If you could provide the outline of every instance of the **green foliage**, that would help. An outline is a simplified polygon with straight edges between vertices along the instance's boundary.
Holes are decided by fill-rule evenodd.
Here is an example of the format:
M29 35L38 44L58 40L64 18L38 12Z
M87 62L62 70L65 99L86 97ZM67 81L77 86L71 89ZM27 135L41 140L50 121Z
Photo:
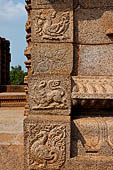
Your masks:
M23 85L24 83L24 76L28 75L27 74L27 72L24 72L22 69L20 65L14 67L13 66L11 67L10 76L11 85Z

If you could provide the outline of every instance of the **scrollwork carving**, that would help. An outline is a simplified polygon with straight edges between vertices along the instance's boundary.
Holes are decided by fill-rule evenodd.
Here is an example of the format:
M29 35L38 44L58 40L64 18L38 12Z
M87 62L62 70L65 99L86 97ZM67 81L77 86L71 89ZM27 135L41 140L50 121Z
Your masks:
M29 125L30 137L29 142L30 140L29 147L30 159L29 163L30 169L37 169L41 168L52 169L50 168L57 170L55 169L59 169L64 163L66 158L65 158L66 136L66 129L65 125L57 124L43 124L39 123L37 124L31 124Z

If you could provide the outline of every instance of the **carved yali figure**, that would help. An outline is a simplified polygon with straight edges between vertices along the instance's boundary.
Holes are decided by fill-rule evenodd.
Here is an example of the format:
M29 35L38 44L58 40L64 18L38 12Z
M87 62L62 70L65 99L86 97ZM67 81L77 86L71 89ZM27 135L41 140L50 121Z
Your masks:
M45 81L41 81L37 86L37 82L34 86L33 89L34 89L34 93L32 95L32 99L34 102L32 109L36 110L39 109L43 109L58 108L63 109L67 108L67 102L65 96L65 91L60 85L61 82L58 80L51 80L47 82Z
M31 164L30 167L32 169L47 168L51 168L51 165L53 169L59 169L59 167L61 167L65 161L65 126L59 125L53 125L51 128L51 125L48 125L48 127L43 127L43 129L40 129L39 133L35 136L31 143L30 151L31 159L32 160L30 164Z
M38 33L40 37L41 35L43 39L56 39L54 40L66 39L70 37L65 37L64 35L68 29L69 27L70 21L69 23L70 19L69 12L63 12L59 17L59 18L58 20L57 13L57 12L53 10L50 10L45 16L41 10L40 10L36 13L36 17L34 18L35 22L34 26L35 32L37 35ZM57 22L56 20L57 17Z

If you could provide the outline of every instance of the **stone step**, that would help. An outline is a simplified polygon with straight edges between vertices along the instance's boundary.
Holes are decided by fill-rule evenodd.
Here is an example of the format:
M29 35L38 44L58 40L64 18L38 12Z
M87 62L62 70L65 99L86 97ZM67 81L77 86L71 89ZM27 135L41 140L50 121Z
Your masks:
M4 92L0 93L0 107L24 107L25 105L26 98L25 93L26 92Z
M22 170L23 168L24 149L23 131L23 121L25 117L24 114L24 107L14 108L1 107L0 112L0 170L13 170L11 169L18 170Z

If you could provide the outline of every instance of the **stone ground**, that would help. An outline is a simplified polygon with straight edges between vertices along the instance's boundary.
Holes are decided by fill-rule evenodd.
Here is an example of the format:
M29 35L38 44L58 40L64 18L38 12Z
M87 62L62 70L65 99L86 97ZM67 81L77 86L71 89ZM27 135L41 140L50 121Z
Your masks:
M24 116L24 108L9 108L3 107L5 108L0 108L0 170L22 170L23 168L23 163L24 157L23 152L24 154L23 137L23 121L25 117Z

